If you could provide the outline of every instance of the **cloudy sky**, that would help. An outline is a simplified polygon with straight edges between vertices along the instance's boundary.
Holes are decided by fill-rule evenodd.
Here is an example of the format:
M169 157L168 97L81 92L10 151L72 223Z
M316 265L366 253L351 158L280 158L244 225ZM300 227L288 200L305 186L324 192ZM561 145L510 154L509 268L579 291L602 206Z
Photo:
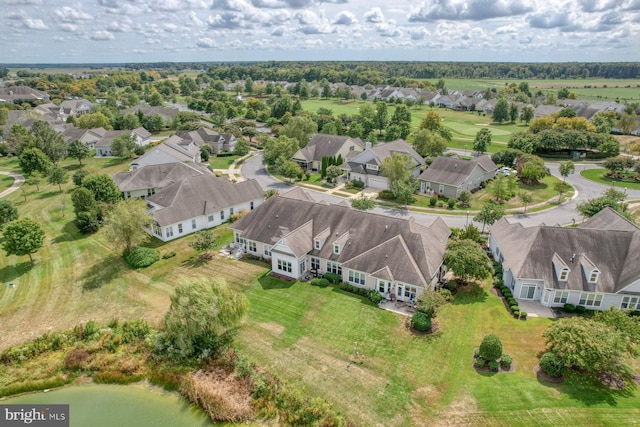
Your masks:
M337 60L495 61L533 62L564 61L640 61L640 0L293 0L0 0L0 63L72 63L186 61Z

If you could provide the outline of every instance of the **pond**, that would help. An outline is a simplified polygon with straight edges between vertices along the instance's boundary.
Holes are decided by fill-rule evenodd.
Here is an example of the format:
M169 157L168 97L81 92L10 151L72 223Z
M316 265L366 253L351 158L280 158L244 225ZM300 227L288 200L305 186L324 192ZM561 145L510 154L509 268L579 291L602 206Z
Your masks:
M148 427L169 426L173 427L188 426L222 426L228 424L213 424L202 410L191 405L176 393L166 392L159 388L143 384L137 384L124 386L96 384L74 385L45 393L43 392L28 394L0 401L3 404L70 404L70 427L123 427L127 426Z

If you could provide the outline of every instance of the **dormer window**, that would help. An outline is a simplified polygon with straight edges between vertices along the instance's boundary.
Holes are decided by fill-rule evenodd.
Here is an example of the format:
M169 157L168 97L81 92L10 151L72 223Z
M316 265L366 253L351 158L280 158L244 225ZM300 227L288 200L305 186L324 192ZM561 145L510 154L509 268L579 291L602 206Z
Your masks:
M333 253L338 255L339 254L340 254L341 249L339 244L334 244L333 249Z
M321 244L320 240L316 239L314 241L314 247L317 251L318 250L321 248Z
M592 271L589 277L589 283L596 283L598 279L600 272L597 270L593 270L595 271Z
M559 280L560 281L566 281L568 277L569 271L569 269L565 268L560 271Z

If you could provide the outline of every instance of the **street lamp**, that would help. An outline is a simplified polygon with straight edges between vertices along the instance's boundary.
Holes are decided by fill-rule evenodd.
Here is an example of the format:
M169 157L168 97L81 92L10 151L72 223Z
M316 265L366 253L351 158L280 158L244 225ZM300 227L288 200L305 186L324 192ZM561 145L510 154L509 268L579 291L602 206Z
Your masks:
M468 209L466 212L466 226L468 226L469 216L470 211Z

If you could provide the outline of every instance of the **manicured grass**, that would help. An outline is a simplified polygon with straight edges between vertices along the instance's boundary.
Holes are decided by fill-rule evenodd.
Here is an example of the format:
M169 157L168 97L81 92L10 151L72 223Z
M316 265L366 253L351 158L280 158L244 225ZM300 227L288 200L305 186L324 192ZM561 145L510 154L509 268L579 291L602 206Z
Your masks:
M607 169L603 168L597 168L593 169L586 169L580 172L581 176L592 181L600 183L606 185L617 187L620 189L626 188L633 189L640 189L640 183L636 182L624 181L618 181L610 179L605 176Z
M10 176L4 175L0 175L0 192L1 192L7 189L13 185L14 179Z
M233 162L240 157L238 156L232 156L224 157L210 156L208 163L212 169L228 169Z

